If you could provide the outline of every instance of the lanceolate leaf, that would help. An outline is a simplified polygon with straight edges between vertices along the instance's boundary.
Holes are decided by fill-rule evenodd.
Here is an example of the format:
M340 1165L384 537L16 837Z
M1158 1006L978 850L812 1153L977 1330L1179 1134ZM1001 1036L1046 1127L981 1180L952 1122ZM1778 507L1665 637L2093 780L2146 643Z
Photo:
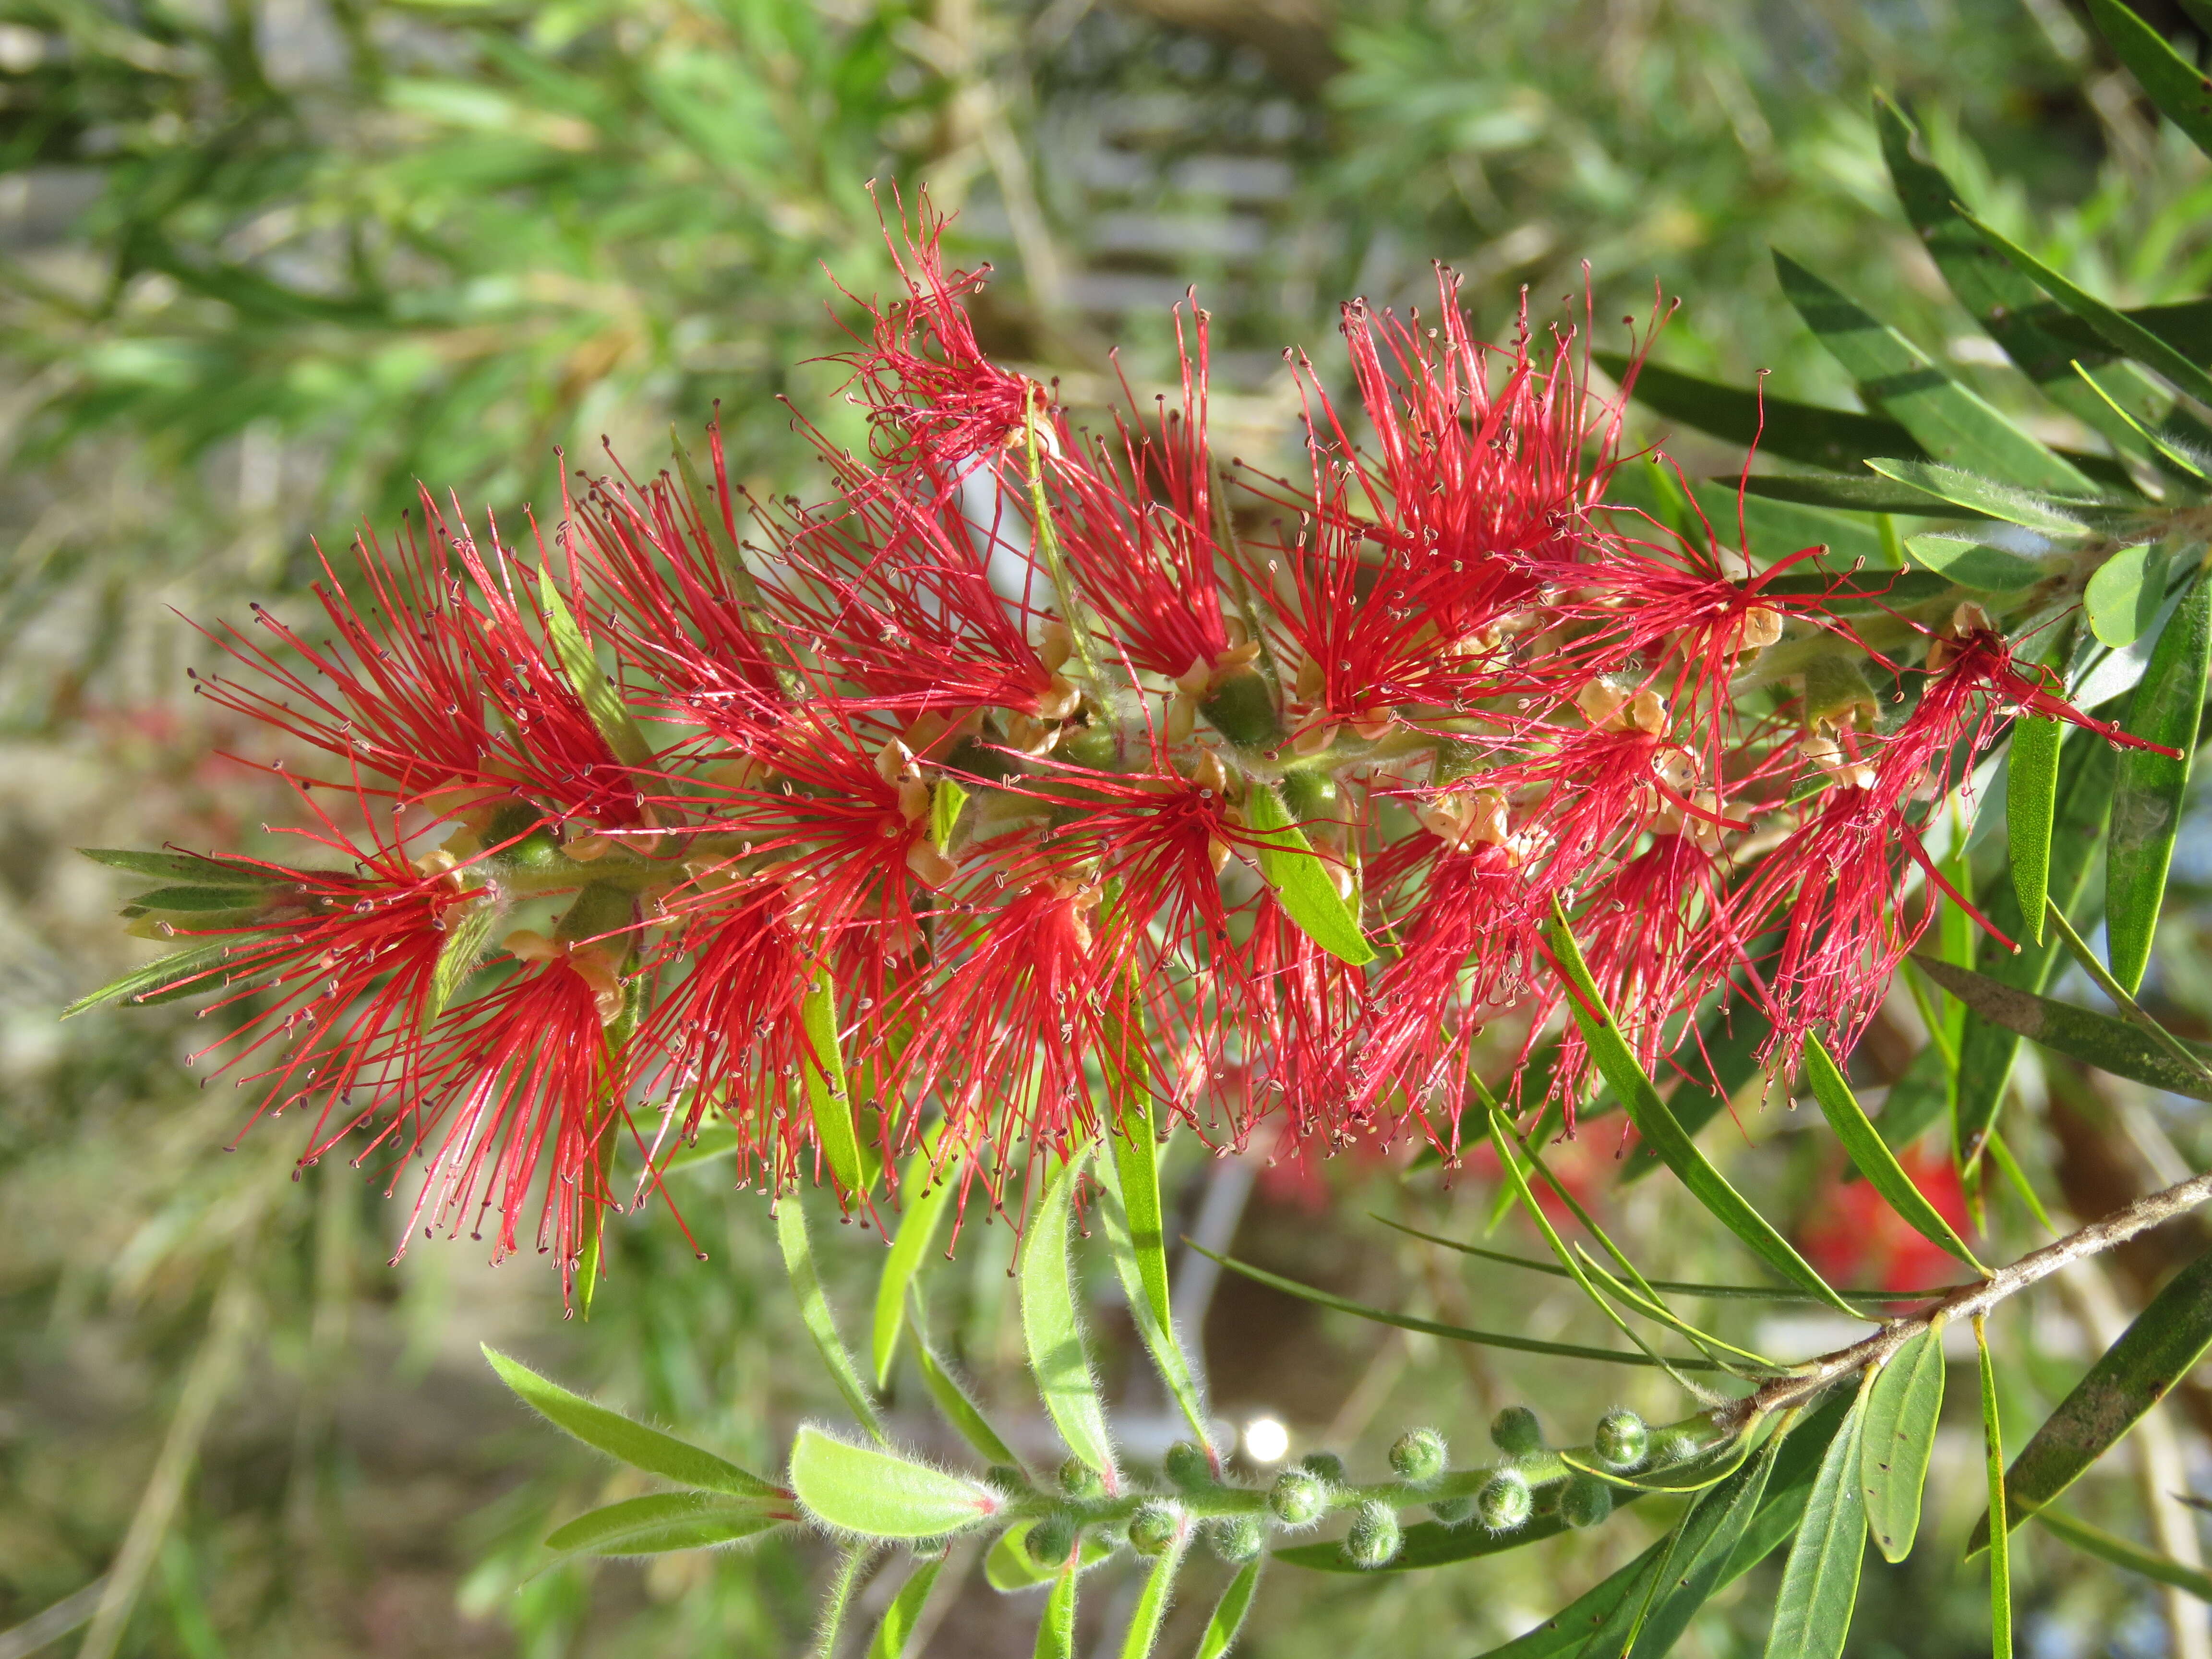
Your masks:
M2212 90L2205 85L2206 77L2173 49L2157 32L2118 0L2089 0L2089 10L2099 29L2161 112L2203 149L2212 154Z
M1048 1410L1072 1452L1113 1486L1119 1483L1109 1435L1076 1306L1068 1253L1074 1188L1087 1159L1087 1151L1071 1159L1057 1174L1030 1220L1019 1256L1020 1312L1032 1376Z
M797 1518L786 1495L774 1501L690 1492L655 1494L628 1499L587 1512L556 1529L544 1540L549 1547L568 1553L607 1556L630 1556L717 1547L750 1537Z
M501 907L489 893L465 909L458 908L447 913L447 936L433 972L427 1013L434 1017L447 1006L482 961L489 946L491 936L501 916Z
M2063 504L2028 490L2013 487L1958 467L1904 459L1869 459L1865 465L1875 472L1995 518L2055 536L2078 536L2083 528L2081 520Z
M1856 1596L1865 1547L1866 1516L1859 1470L1865 1399L1864 1387L1824 1455L1808 1498L1804 1516L1785 1565L1765 1650L1768 1659L1834 1659L1843 1650Z
M1264 1557L1255 1557L1241 1568L1218 1601L1201 1638L1194 1659L1224 1659L1240 1631L1253 1601Z
M916 1303L915 1352L925 1384L944 1417L987 1462L1018 1468L1022 1462L984 1417L944 1361L931 1345L921 1318Z
M1247 823L1260 842L1258 855L1261 872L1290 919L1321 947L1356 967L1373 961L1376 953L1360 933L1358 921L1331 878L1331 867L1314 849L1273 788L1256 782L1248 791L1244 803Z
M173 952L134 969L68 1006L59 1017L69 1018L112 999L125 998L140 1004L153 1004L215 988L224 983L222 972L228 951L228 944L217 943Z
M1905 545L1914 563L1942 576L1945 581L1984 592L2011 593L2032 586L2045 577L2042 567L2014 553L1972 540L1946 535L1929 534L1909 538Z
M1785 295L1829 350L1859 384L1863 396L1910 429L1933 459L2032 489L2076 495L2094 494L2090 479L2014 424L1983 399L1954 380L1904 336L1881 324L1808 269L1778 252L1775 260Z
M209 886L229 886L251 889L281 884L289 878L285 871L270 869L241 860L172 850L153 851L98 848L78 848L80 854L99 863L149 878Z
M1660 415L1748 448L1755 442L1762 453L1844 473L1856 472L1863 457L1874 454L1915 456L1924 453L1911 433L1893 420L1826 408L1726 386L1648 363L1638 369L1632 393L1637 400ZM1593 353L1593 360L1617 380L1627 374L1632 360L1618 354Z
M927 1138L908 1163L899 1190L906 1206L879 1278L872 1330L872 1356L877 1388L888 1387L905 1320L908 1292L939 1235L957 1191L957 1182L946 1178L930 1187L933 1136Z
M2046 1508L2035 1514L2038 1522L2076 1548L2127 1570L2185 1590L2203 1601L2212 1601L2212 1573L2152 1552L2082 1522L2059 1510Z
M924 1607L945 1563L945 1556L939 1555L919 1561L882 1617L868 1650L867 1659L903 1659Z
M516 1361L485 1346L482 1351L502 1382L526 1404L568 1434L630 1467L708 1492L753 1499L785 1500L789 1495L769 1482L706 1451L578 1396Z
M1771 1439L1747 1463L1720 1485L1701 1495L1671 1540L1660 1584L1629 1651L1630 1659L1657 1659L1670 1651L1699 1608L1724 1583L1747 1528L1761 1505L1782 1443Z
M808 1425L799 1431L791 1456L790 1478L793 1490L811 1512L832 1527L866 1537L905 1539L937 1537L983 1523L1004 1508L1004 1496L986 1486L874 1448L854 1445Z
M1983 1316L1978 1316L1972 1320L1977 1345L1989 1499L1996 1523L1992 1529L1986 1516L1979 1538L1990 1547L1990 1593L1992 1620L1992 1659L2013 1659L2009 1532L2017 1522L2010 1506L2004 1478L2002 1443L1996 1380Z
M2164 542L2122 548L2091 575L2083 592L2083 605L2094 634L2100 642L2116 648L2130 646L2154 625L2165 597L2171 548Z
M2005 1474L2004 1496L2008 1525L2014 1527L2059 1496L2197 1364L2212 1341L2212 1251L2182 1270L2164 1287L2039 1427ZM1970 1551L1986 1545L1989 1522L1985 1516L1970 1542Z
M1876 1375L1868 1395L1862 1438L1860 1473L1869 1528L1878 1548L1891 1563L1905 1560L1914 1544L1946 1377L1941 1327L1930 1326L1904 1344Z
M2107 814L2116 762L2111 744L2094 732L2076 729L2063 736L2049 877L2049 898L2070 911L2080 893ZM2015 1032L1984 1017L1969 1017L1960 1041L1953 1110L1956 1146L1962 1163L1975 1159L2004 1093L2019 1040ZM2000 984L2034 993L2043 989L2060 949L2057 938L2046 934L2040 944L2027 943L2014 954L1988 939L1978 945L1984 975ZM2025 937L2024 921L2008 876L1986 886L1978 894L1981 907L1998 929L2016 941ZM2107 704L2091 712L2111 719L2118 712Z
M1211 1441L1211 1430L1188 1361L1171 1326L1164 1326L1154 1311L1139 1269L1139 1250L1131 1241L1131 1230L1118 1193L1109 1178L1109 1190L1101 1195L1096 1211L1134 1322L1158 1373L1201 1444Z
M1075 1659L1077 1598L1080 1570L1079 1562L1072 1559L1059 1572L1048 1595L1034 1650L1035 1659Z
M560 666L614 757L626 767L642 769L653 764L653 750L616 686L610 684L560 590L548 576L538 585L549 635Z
M1751 495L1838 511L1905 514L1925 518L1990 520L1992 515L1946 500L1934 494L1881 477L1851 474L1835 477L1754 474L1743 481L1743 488Z
M2003 985L1989 976L1917 955L1913 960L1933 979L1989 1024L2106 1072L2197 1099L2212 1101L2212 1087L2202 1073L2185 1064L2140 1028L2118 1018ZM2212 1048L2190 1046L2212 1061Z
M1817 1036L1808 1036L1804 1050L1805 1071L1823 1112L1854 1165L1903 1220L1929 1240L1978 1272L1987 1272L1956 1232L1912 1182L1858 1103L1845 1078Z
M2049 885L2051 847L2062 731L2057 720L2025 714L2014 720L2008 754L2007 830L2014 890L2031 942L2041 942Z
M2179 758L2133 748L2120 753L2106 852L2106 919L2112 976L2133 995L2147 967L2178 830L2212 659L2212 582L2200 574L2158 638L2143 678L2135 691L2125 727L2130 734L2179 752Z
M1478 1346L1638 1366L1658 1366L1662 1361L1649 1354L1566 1344L1449 1325L1376 1308L1334 1295L1193 1244L1192 1248L1239 1274L1310 1303L1376 1322ZM1708 1370L1721 1369L1711 1360L1677 1356L1665 1362L1676 1370Z
M879 1444L886 1440L877 1407L840 1336L813 1259L800 1193L795 1189L785 1193L775 1206L778 1237L787 1273L804 1321L824 1364L854 1415Z
M1600 1071L1626 1106L1640 1134L1711 1214L1778 1273L1835 1310L1854 1317L1864 1317L1835 1293L1801 1255L1713 1168L1683 1130L1620 1035L1590 977L1563 914L1555 911L1551 935L1555 963L1570 988L1569 1003Z
M876 1167L872 1150L863 1146L858 1133L855 1105L842 1056L836 989L827 962L818 965L800 1006L809 1052L802 1066L809 1108L819 1146L842 1193L851 1199L872 1187Z
M1121 1649L1121 1659L1150 1659L1167 1613L1175 1585L1188 1543L1190 1525L1187 1521L1168 1547L1154 1561L1140 1593Z

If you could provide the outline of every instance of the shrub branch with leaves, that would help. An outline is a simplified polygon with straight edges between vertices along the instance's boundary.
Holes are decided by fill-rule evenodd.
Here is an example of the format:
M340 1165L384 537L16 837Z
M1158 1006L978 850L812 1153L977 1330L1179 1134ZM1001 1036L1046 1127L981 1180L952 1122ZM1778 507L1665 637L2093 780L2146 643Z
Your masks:
M1583 321L1481 344L1445 275L1432 316L1345 308L1355 415L1305 362L1309 475L1269 477L1209 449L1206 315L1181 316L1182 385L1097 433L981 350L927 204L892 239L905 293L871 311L850 356L872 453L821 445L829 500L754 500L679 447L659 476L590 480L520 543L439 510L321 589L325 625L215 632L239 667L200 686L317 758L283 762L319 867L176 850L93 855L159 884L125 914L186 947L85 1000L214 994L235 1028L213 1051L277 1114L313 1114L307 1163L337 1152L416 1185L411 1224L547 1253L588 1312L608 1218L662 1194L671 1167L719 1155L771 1196L792 1287L861 1436L803 1427L781 1486L589 1403L496 1355L501 1376L558 1427L683 1491L624 1499L562 1526L555 1550L623 1555L717 1546L805 1518L847 1541L819 1641L827 1655L866 1561L895 1541L915 1557L872 1652L899 1654L959 1534L988 1531L994 1585L1048 1584L1037 1652L1071 1653L1080 1575L1125 1549L1150 1563L1122 1652L1149 1654L1196 1541L1238 1566L1199 1650L1227 1650L1269 1557L1313 1571L1407 1571L1493 1554L1663 1494L1680 1516L1653 1547L1502 1654L1664 1652L1711 1595L1788 1541L1770 1654L1840 1652L1868 1534L1892 1561L1913 1547L1953 1326L1971 1324L1982 1355L1996 1649L2010 1651L2006 1534L2023 1520L2166 1583L2189 1573L2047 1507L2198 1359L2212 1334L2212 1258L2176 1277L2004 1468L1984 1318L2018 1291L2212 1197L2200 1176L1999 1268L1985 1265L1896 1155L1948 1107L1961 1174L2011 1164L1997 1120L2021 1039L2152 1085L2212 1100L2212 1061L2137 1002L2173 850L2212 654L2207 309L2113 310L1968 214L1889 106L1877 115L1898 195L1958 297L2050 399L2104 441L2095 453L2051 447L1811 271L1780 258L1782 287L1875 412L1790 405L1608 357L1620 395L1598 391ZM1224 1257L1226 1266L1323 1304L1451 1340L1665 1370L1696 1409L1665 1426L1614 1411L1579 1445L1553 1448L1524 1409L1498 1419L1496 1459L1458 1467L1434 1431L1409 1430L1373 1481L1322 1452L1262 1483L1228 1464L1170 1312L1158 1158L1179 1130L1226 1148L1264 1133L1291 1153L1418 1135L1446 1165L1486 1144L1557 1264L1434 1241L1577 1284L1631 1346L1580 1347L1367 1309ZM1971 1277L1948 1288L1839 1291L1699 1151L1694 1132L1759 1078L1809 1093L1869 1188ZM928 1339L924 1261L978 1197L1024 1227L1017 1279L1028 1365L1067 1459L1047 1470L1015 1455ZM1545 1164L1543 1143L1608 1112L1774 1275L1772 1287L1653 1284ZM1097 1223L1150 1359L1191 1432L1154 1470L1121 1455L1095 1379L1071 1265L1078 1210ZM1736 525L1717 532L1662 458L1621 455L1623 398L1817 470L1745 473ZM890 1233L866 1374L845 1348L815 1263L801 1191L810 1178ZM1699 1328L1677 1299L1794 1298L1876 1328L1830 1355L1778 1362ZM1940 1079L1868 1116L1850 1080L1850 1054L1903 969L1923 1004ZM903 1346L982 1468L956 1474L890 1445L878 1399ZM2094 0L2100 26L2154 101L2203 143L2197 74L2116 0ZM1977 890L1966 841L2002 760L2009 870ZM2045 994L2068 956L2111 998L2109 1016ZM2101 841L2107 962L2074 922ZM1808 507L1875 557L1802 542ZM1512 1034L1504 1087L1486 1085L1494 1024ZM1563 1237L1545 1187L1596 1248Z

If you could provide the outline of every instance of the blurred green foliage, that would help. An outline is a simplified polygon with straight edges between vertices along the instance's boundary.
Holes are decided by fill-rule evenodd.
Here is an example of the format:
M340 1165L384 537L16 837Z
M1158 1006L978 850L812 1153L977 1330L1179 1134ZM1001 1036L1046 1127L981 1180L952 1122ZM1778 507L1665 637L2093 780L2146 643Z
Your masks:
M1281 348L1325 346L1340 297L1432 304L1432 258L1462 270L1480 320L1504 332L1523 283L1540 317L1589 279L1601 321L1646 311L1654 280L1685 301L1662 360L1843 403L1847 389L1779 299L1765 250L1778 244L1972 369L1987 356L1896 216L1866 109L1876 85L1912 104L1937 158L1992 222L2111 299L2139 305L2197 294L2212 264L2205 168L2131 101L2063 1L1571 0L1549 7L1399 0L1327 16L1309 6L759 1L8 0L0 5L0 1632L101 1578L136 1575L112 1652L154 1655L798 1652L823 1559L795 1547L531 1577L547 1518L623 1492L505 1406L472 1355L480 1335L557 1360L562 1375L763 1468L794 1420L823 1403L756 1203L696 1175L680 1196L714 1259L702 1267L658 1211L622 1232L611 1286L588 1327L560 1327L550 1278L491 1274L449 1246L384 1266L403 1214L337 1168L288 1184L289 1125L261 1125L227 1158L244 1098L191 1088L189 1016L99 1012L57 1030L53 1011L121 966L109 881L68 848L237 837L267 786L216 751L248 744L179 695L193 640L165 605L205 619L296 591L359 518L390 521L421 483L508 515L555 498L552 447L594 466L601 433L641 469L720 404L738 471L763 488L806 490L811 452L790 432L787 397L840 443L861 436L837 397L842 317L888 275L868 179L960 209L956 252L1001 268L981 317L994 349L1102 400L1111 343L1139 385L1164 368L1167 306L1192 282L1217 318L1223 422L1261 459L1293 433ZM1206 1327L1219 1401L1372 1453L1413 1419L1473 1440L1494 1406L1531 1396L1594 1416L1579 1376L1447 1354L1228 1286ZM1361 1219L1376 1204L1464 1237L1482 1225L1483 1182L1444 1193L1332 1164L1327 1221L1285 1180L1252 1200L1238 1253L1348 1293L1468 1323L1565 1322L1571 1293L1535 1304ZM1494 1642L1641 1546L1618 1527L1488 1569L1411 1581L1276 1583L1256 1650L1290 1656L1394 1643L1421 1654ZM2063 1571L2030 1540L2023 1595L2061 1654L2086 1650L2151 1605L2136 1586ZM1968 1652L1982 1615L1902 1569L1864 1604L1863 1651ZM954 1274L969 1292L941 1313L985 1383L1011 1358L1001 1234L971 1229ZM2044 1176L2099 1147L2124 1175L2142 1140L2089 1100L2024 1152ZM1811 1138L1758 1124L1761 1191L1808 1194L1832 1176ZM989 1654L1027 1635L968 1600L937 1650ZM2212 1017L2201 972L2166 980L2184 1021ZM1221 1184L1194 1160L1182 1183L1187 1226ZM840 1233L830 1269L862 1283L869 1252ZM2063 1364L2015 1370L2047 1404L2069 1380ZM1650 1261L1694 1278L1711 1267L1647 1237ZM1634 1188L1613 1201L1632 1233L1656 1217ZM2199 1168L2196 1126L2166 1126Z

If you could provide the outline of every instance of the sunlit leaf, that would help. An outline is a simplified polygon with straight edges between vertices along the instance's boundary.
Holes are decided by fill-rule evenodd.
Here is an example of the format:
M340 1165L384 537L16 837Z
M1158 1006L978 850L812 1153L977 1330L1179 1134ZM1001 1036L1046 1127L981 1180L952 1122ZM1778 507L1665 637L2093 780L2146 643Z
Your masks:
M1919 448L1916 440L1899 422L1879 416L1826 408L1711 381L1647 362L1636 371L1634 398L1659 415L1748 448L1755 442L1762 453L1841 472L1855 472L1863 457L1874 454L1911 455ZM1627 375L1632 360L1619 354L1596 352L1592 359L1618 380Z
M1203 1633L1194 1659L1224 1659L1240 1632L1253 1601L1264 1557L1255 1557L1240 1569L1221 1596Z
M1158 1556L1147 1573L1121 1645L1120 1659L1150 1659L1160 1634L1189 1541L1191 1527L1187 1519L1164 1551Z
M1860 1481L1861 1440L1864 1418L1864 1386L1823 1456L1808 1498L1804 1515L1786 1562L1765 1650L1769 1659L1835 1659L1843 1650L1856 1597L1866 1542L1866 1514Z
M1984 1425L1986 1475L1990 1509L1977 1537L1989 1547L1992 1623L1992 1659L2012 1659L2013 1644L2009 1532L2019 1522L2012 1511L2003 1465L2002 1441L1995 1374L1983 1316L1976 1316L1973 1320L1978 1360L1979 1395ZM1992 1529L1990 1516L1994 1516L1996 1523Z
M1075 1659L1077 1600L1081 1568L1079 1562L1073 1559L1059 1571L1048 1595L1033 1651L1036 1659Z
M2212 1601L2212 1573L2148 1550L2055 1509L2045 1508L2035 1512L2036 1522L2075 1547L2117 1566L2184 1590L2206 1601Z
M1826 1118L1855 1166L1902 1219L1940 1248L1977 1271L1986 1271L1965 1243L1915 1185L1863 1111L1843 1073L1816 1035L1808 1035L1803 1052L1804 1070Z
M1071 1159L1054 1177L1029 1221L1018 1262L1021 1319L1032 1376L1051 1417L1072 1453L1114 1486L1118 1479L1105 1419L1078 1312L1071 1271L1069 1243L1074 1190L1088 1156L1087 1151Z
M945 1564L945 1556L936 1555L918 1562L881 1617L867 1651L867 1659L904 1659L925 1606Z
M1943 1395L1946 1373L1940 1325L1932 1325L1907 1340L1879 1370L1868 1394L1862 1433L1860 1478L1869 1532L1886 1559L1893 1563L1905 1559L1912 1548L1920 1519L1923 1495Z
M2070 511L2069 504L1959 468L1931 462L1895 458L1878 458L1867 460L1866 466L1880 474L1991 517L2058 537L2080 535L2085 525L2075 503Z
M563 673L614 757L627 768L645 769L653 765L653 751L617 688L609 681L562 592L548 575L538 586L549 636Z
M223 983L222 970L230 948L227 943L217 943L173 952L133 969L64 1007L59 1018L69 1018L112 999L124 998L145 1006L216 988Z
M878 1407L840 1335L814 1261L805 1213L799 1191L785 1192L775 1206L778 1237L787 1273L803 1320L823 1363L851 1412L873 1438L882 1444L885 1437Z
M860 1139L855 1103L843 1060L836 988L827 962L817 964L801 1004L801 1016L808 1048L802 1066L809 1109L819 1146L842 1192L849 1198L864 1193L872 1185L876 1171L876 1154Z
M2117 1018L2002 985L1988 976L1929 958L1915 957L1917 966L1986 1022L2108 1073L2197 1099L2212 1101L2212 1085L2203 1072L2185 1064L2142 1029ZM2212 1061L2212 1048L2190 1044L2188 1048Z
M1289 918L1322 948L1356 967L1374 961L1375 951L1360 933L1358 920L1338 890L1328 863L1316 853L1273 787L1255 781L1246 793L1244 810L1248 825L1259 842L1258 858L1261 872Z
M655 1494L624 1500L594 1510L564 1524L544 1540L548 1547L572 1554L630 1556L720 1547L747 1538L796 1519L787 1494L774 1500L684 1492Z
M789 1478L793 1490L810 1511L834 1528L867 1537L898 1539L934 1538L984 1523L1005 1508L1005 1496L983 1484L875 1448L854 1445L808 1425L799 1431L791 1456Z
M2084 609L2095 637L2103 644L2118 648L2130 645L2153 626L2164 600L2171 550L2166 543L2126 546L2110 556L2091 576L2083 592Z
M2015 718L2008 750L2006 820L2014 890L2031 942L2041 941L2048 893L2062 732L2060 723L2053 718L2024 714Z
M877 1388L888 1387L905 1320L908 1291L941 1231L959 1189L957 1180L944 1177L931 1186L934 1138L927 1137L908 1161L898 1188L906 1205L879 1276L872 1328L872 1356Z
M2124 727L2131 735L2179 752L2179 758L2131 747L2119 754L2106 851L2106 903L2109 964L2114 978L2131 994L2138 989L2148 960L2176 840L2212 662L2212 580L2200 574L2160 635L2143 678L2135 692Z

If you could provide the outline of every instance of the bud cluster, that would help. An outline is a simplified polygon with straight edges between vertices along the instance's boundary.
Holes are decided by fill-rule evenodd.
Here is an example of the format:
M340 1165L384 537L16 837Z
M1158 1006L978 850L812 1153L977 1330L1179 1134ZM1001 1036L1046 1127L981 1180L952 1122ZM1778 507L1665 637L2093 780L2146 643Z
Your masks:
M1481 343L1445 276L1433 319L1345 308L1355 416L1302 359L1310 472L1297 481L1231 471L1209 446L1206 317L1178 313L1178 390L1085 431L1047 386L987 360L962 307L985 273L947 270L927 215L899 259L908 292L875 312L852 382L876 437L866 458L820 444L831 489L819 503L755 499L731 484L717 434L708 469L588 482L531 554L435 507L396 550L363 543L356 584L330 573L312 634L269 615L212 635L246 670L201 689L322 757L313 775L287 770L329 874L262 863L234 907L167 888L135 907L143 925L198 946L163 989L225 987L247 1074L316 1118L309 1158L339 1147L420 1175L419 1224L475 1232L491 1214L503 1254L537 1203L537 1246L571 1272L613 1207L618 1140L649 1191L667 1154L712 1119L734 1131L741 1177L776 1189L813 1163L857 1206L934 1121L935 1176L1000 1198L1031 1155L1138 1113L1234 1143L1272 1114L1300 1141L1419 1131L1453 1153L1473 1042L1510 1015L1528 1053L1564 1017L1546 928L1563 914L1631 1045L1656 1069L1664 1034L1717 992L1757 1000L1785 1060L1813 1030L1847 1048L1933 909L1905 902L1930 804L2015 708L2081 720L2020 665L1990 617L1949 596L1854 623L1849 579L1788 574L1813 549L1753 574L1741 553L1607 506L1622 406L1591 386L1575 328ZM1571 1114L1589 1062L1568 1021L1546 1085ZM1751 940L1781 944L1746 973Z

